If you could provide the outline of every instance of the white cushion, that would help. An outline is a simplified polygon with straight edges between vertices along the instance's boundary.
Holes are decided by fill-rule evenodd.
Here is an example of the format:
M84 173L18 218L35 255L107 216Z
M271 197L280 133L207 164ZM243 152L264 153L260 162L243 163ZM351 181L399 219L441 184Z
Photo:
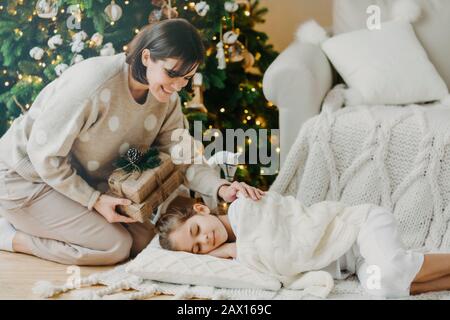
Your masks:
M281 283L276 279L248 268L234 260L217 258L209 255L198 255L185 252L173 251L158 248L159 244L158 238L156 236L149 246L144 250L132 261L128 265L126 269L127 272L141 277L145 279L180 284L184 284L243 289L262 289L276 291L281 288Z
M448 59L450 51L450 39L449 35L450 25L450 0L414 0L421 7L421 17L413 24L416 35L428 54L431 61L447 84L447 88L450 88L450 64ZM393 9L398 1L394 0L333 0L333 30L334 34L339 34L361 29L366 27L367 21L371 15L367 13L367 8L372 5L376 5L380 10L380 17L382 22L391 20L393 18Z
M336 36L324 42L322 48L346 83L360 98L347 104L385 104L398 105L427 102L441 99L448 95L448 88L428 58L426 53L416 36L410 23L401 21L394 21L381 24L381 29L370 30L364 29Z

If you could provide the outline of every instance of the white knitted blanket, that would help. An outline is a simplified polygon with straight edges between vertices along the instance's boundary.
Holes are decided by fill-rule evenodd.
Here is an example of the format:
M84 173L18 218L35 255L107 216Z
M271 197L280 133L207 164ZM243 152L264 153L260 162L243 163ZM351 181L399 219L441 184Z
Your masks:
M241 264L265 274L269 274L282 282L283 286L291 288L291 283L301 279L304 273L308 273L310 279L314 279L314 270L319 270L325 267L345 254L356 241L360 228L370 211L379 207L369 204L364 204L356 206L346 206L342 202L330 201L323 201L306 207L293 196L283 196L270 190L261 200L255 201L242 197L232 204L237 206L230 215L230 221L235 220L236 230L237 259ZM321 276L311 283L321 282L324 287L329 281Z
M450 208L450 107L437 103L432 105L388 106L364 106L340 108L344 100L341 87L332 90L325 100L321 114L307 121L303 126L276 180L270 189L284 195L293 195L307 206L325 200L341 201L350 205L369 203L391 208L400 225L402 239L408 248L450 251L450 230L449 226Z

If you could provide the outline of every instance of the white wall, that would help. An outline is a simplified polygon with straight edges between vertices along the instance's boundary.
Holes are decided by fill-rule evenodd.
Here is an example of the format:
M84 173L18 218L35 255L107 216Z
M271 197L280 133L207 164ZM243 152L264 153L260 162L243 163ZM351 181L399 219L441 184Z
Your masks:
M258 25L257 29L266 33L269 35L269 43L273 44L276 50L281 51L292 41L298 26L303 22L310 19L314 19L320 24L326 27L330 26L332 22L332 0L261 0L261 6L267 7L269 10L266 16L266 23Z

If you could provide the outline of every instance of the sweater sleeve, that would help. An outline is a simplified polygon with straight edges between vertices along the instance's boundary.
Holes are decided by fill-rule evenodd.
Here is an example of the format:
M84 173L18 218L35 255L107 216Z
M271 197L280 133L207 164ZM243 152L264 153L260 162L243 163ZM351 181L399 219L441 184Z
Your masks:
M80 92L67 85L60 85L36 105L31 106L41 110L40 114L34 121L27 144L27 154L35 170L45 183L57 191L91 210L101 193L92 187L75 171L70 162L71 150L76 138L90 127L95 121L97 114L89 96Z
M203 152L203 147L201 142L194 139L188 132L188 125L181 108L180 98L178 96L177 99L170 107L165 120L155 141L156 146L163 152L170 154L173 160L177 161L180 150L183 154L183 163L182 167L186 175L189 188L201 194L212 198L215 203L217 203L218 197L218 191L221 186L229 183L227 180L223 179L204 161ZM183 145L182 150L178 148Z

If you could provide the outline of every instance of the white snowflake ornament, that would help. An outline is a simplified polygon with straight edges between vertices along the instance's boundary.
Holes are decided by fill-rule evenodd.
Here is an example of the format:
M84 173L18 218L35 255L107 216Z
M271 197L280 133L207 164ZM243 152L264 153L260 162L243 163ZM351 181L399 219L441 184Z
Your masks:
M195 5L195 9L198 15L203 17L206 16L206 15L210 8L206 1L200 1Z
M41 60L44 54L44 50L42 48L38 47L35 47L31 49L29 53L32 58L36 60Z
M75 42L79 42L84 41L86 40L88 36L86 32L85 31L81 31L76 33L72 36L72 41Z
M115 54L115 50L112 43L111 42L107 42L100 51L100 55L103 56L110 56Z
M84 42L80 41L75 41L77 42L72 42L71 45L71 50L73 53L77 53L81 52L84 48L85 45Z
M224 43L227 44L234 44L238 40L238 36L239 36L236 32L232 31L227 31L229 32L224 33L223 38Z
M224 7L227 12L232 13L236 12L239 8L239 6L236 2L232 1L227 1L224 3Z
M50 49L55 50L57 46L61 45L63 42L63 40L60 34L58 34L53 36L48 40L48 42L47 43Z
M73 63L75 64L80 62L84 60L84 57L80 54L76 54L73 59Z
M61 76L64 71L67 70L69 66L68 65L63 63L64 64L58 64L55 68L55 72L58 77Z
M103 35L97 32L98 33L93 34L91 38L91 40L95 45L95 47L97 47L101 46L103 42L103 37L104 39Z

